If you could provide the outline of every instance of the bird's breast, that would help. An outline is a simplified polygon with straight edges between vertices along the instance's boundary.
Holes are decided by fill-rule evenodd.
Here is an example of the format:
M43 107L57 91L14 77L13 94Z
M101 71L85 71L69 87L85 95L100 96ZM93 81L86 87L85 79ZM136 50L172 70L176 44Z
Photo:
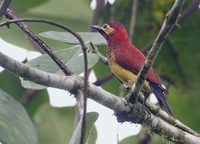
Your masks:
M137 75L134 73L126 69L122 66L118 64L116 60L116 56L114 52L114 50L110 49L108 49L107 53L108 59L108 63L110 68L112 72L124 85L128 87L132 87L132 86L136 80L137 79ZM146 93L151 93L151 90L147 81L145 79L145 82L143 86L142 91Z
M127 70L121 66L116 62L116 58L115 55L114 50L110 49L108 49L107 53L108 59L108 63L111 70L114 75L125 85L129 87L131 87L135 81L137 77L135 74L128 70Z

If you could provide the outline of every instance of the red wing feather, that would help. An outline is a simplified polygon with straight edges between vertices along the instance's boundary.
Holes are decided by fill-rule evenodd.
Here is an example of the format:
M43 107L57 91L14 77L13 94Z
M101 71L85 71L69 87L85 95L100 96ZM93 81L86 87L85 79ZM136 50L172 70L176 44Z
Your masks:
M116 63L117 63L122 67L136 74L138 74L139 71L143 64L145 60L145 56L136 48L129 44L129 47L131 48L126 48L119 46L119 47L115 49ZM147 81L157 84L161 84L160 80L156 72L151 68L148 73L147 76ZM126 45L127 47L127 44L123 44ZM122 53L124 54L119 54Z

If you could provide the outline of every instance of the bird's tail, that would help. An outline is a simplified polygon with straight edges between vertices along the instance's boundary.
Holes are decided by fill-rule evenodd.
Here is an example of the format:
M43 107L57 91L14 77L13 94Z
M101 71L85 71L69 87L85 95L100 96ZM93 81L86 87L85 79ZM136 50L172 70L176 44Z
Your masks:
M156 84L152 83L149 83L153 93L154 93L157 99L159 104L163 110L167 112L168 114L172 115L172 113L166 100L167 92L160 84L160 86Z

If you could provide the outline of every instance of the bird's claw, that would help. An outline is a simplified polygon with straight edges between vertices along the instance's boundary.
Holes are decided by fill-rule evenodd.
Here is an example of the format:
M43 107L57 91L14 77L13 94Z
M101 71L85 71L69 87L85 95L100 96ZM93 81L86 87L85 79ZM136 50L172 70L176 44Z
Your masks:
M77 86L79 87L75 87L70 90L69 89L70 97L72 95L76 95L76 94L79 90L83 88L83 86Z

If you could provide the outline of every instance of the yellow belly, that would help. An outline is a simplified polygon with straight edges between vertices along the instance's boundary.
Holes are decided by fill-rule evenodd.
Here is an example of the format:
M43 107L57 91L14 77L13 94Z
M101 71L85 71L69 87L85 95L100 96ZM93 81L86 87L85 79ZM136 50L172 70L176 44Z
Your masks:
M110 66L112 72L119 80L123 82L126 86L131 87L134 83L137 77L136 75L129 71L116 64L112 64L114 65Z

